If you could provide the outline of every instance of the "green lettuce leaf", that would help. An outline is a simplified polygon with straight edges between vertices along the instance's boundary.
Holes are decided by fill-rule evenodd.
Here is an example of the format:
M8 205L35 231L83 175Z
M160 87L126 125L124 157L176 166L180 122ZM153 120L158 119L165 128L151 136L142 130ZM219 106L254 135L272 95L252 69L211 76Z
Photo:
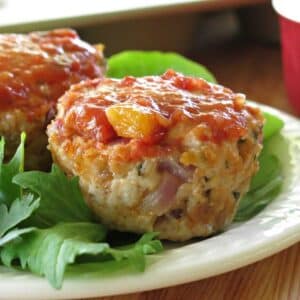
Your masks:
M259 161L260 169L258 173L253 178L251 182L250 189L250 191L256 190L263 187L268 184L269 181L276 177L281 176L281 167L279 159L273 154L268 151L265 150L264 149L259 157Z
M6 164L3 163L5 150L5 141L3 137L1 138L0 143L0 204L3 203L9 206L14 200L21 197L21 189L19 186L12 182L12 178L17 174L23 172L24 168L24 146L26 138L25 133L21 133L21 141L19 146L15 154L11 160Z
M85 254L85 259L89 254L91 259L98 262L98 267L101 268L101 262L114 261L118 262L123 260L127 260L127 264L134 264L137 270L143 270L145 265L145 254L149 254L154 253L162 249L160 242L156 240L151 240L156 236L153 234L146 234L136 243L126 247L117 249L110 248L109 244L101 242L105 239L106 234L106 230L101 224L85 223L63 223L47 229L39 229L30 233L23 235L22 239L16 240L6 245L0 253L2 262L9 267L15 259L19 259L22 268L31 270L34 273L46 277L54 288L60 288L62 284L65 271L67 266L74 263L77 257Z
M279 159L275 156L267 151L263 152L259 158L260 164L260 168L257 174L252 179L249 192L242 198L236 215L235 217L235 221L244 221L248 220L257 214L267 206L271 202L276 198L280 192L283 184L284 179L282 174L282 170Z
M264 139L266 140L273 136L277 133L284 127L284 123L283 120L282 120L276 116L266 112L264 112L264 116L266 121L264 127L263 126L263 131Z
M88 277L92 276L96 276L119 275L119 276L128 274L129 272L138 271L143 271L145 267L147 262L151 261L151 257L147 257L147 261L144 257L144 255L148 255L158 253L163 250L162 243L158 240L154 238L158 235L155 233L145 233L136 243L132 243L129 245L117 248L116 247L113 251L116 259L112 260L102 259L101 263L100 261L87 262L79 262L68 267L67 272L67 276L79 276L77 275ZM120 253L116 253L117 250Z
M90 210L87 206L80 190L77 177L68 178L57 165L53 164L52 168L50 173L38 171L30 171L17 174L13 179L14 183L39 195L40 199L40 205L30 220L29 224L33 226L45 227L49 227L61 222L88 222L92 220L92 214Z
M12 183L12 179L17 173L23 172L24 166L24 152L25 136L24 132L21 136L21 142L13 158L6 164L3 163L5 150L5 141L3 136L0 141L0 247L26 233L35 229L31 227L19 229L15 227L28 218L39 205L39 199L35 199L33 194L22 195L22 190L17 184Z
M186 75L203 78L211 82L216 82L214 76L203 66L176 53L169 52L165 53L157 51L125 51L111 56L108 60L108 68L107 77L120 78L128 75L139 77L149 75L161 75L168 69L172 69Z
M282 174L282 167L278 157L273 154L270 150L271 148L272 138L279 134L284 124L282 120L275 116L268 113L264 113L266 121L265 125L263 129L264 135L263 149L259 157L259 162L260 168L256 175L252 178L249 191L241 200L237 213L234 220L238 222L248 220L257 214L276 198L280 192L283 184L284 178Z
M9 230L13 228L20 223L29 217L33 212L39 205L39 199L34 199L34 196L31 194L26 194L21 199L17 199L13 201L12 205L10 206L9 211L5 204L0 204L0 238ZM1 238L0 243L1 245Z
M34 227L27 227L25 228L16 228L12 229L6 233L3 237L0 238L0 247L2 247L6 244L18 238L22 235L26 233L31 232L37 229Z

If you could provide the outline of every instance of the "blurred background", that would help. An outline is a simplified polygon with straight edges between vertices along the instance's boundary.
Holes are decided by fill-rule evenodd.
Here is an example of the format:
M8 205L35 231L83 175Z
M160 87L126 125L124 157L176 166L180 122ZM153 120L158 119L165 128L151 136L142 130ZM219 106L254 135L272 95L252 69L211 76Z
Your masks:
M107 56L124 49L157 49L187 53L191 51L205 48L214 44L242 37L256 39L267 42L274 42L278 41L276 14L272 10L270 1L264 0L168 0L138 1L134 0L128 1L124 0L104 1L99 0L71 1L55 0L49 1L25 0L0 0L0 32L26 32L36 30L45 30L60 27L73 27L79 31L83 39L93 43L101 42L105 44Z
M84 40L94 43L105 43L105 52L107 56L123 50L134 49L175 51L185 55L205 65L213 72L220 83L228 86L237 91L246 93L248 98L261 102L292 112L286 100L282 77L277 14L272 8L271 1L265 0L159 0L146 1L136 0L127 1L123 0L105 1L94 0L74 1L0 0L0 32L26 32L36 30L44 30L61 27L71 27L76 29Z

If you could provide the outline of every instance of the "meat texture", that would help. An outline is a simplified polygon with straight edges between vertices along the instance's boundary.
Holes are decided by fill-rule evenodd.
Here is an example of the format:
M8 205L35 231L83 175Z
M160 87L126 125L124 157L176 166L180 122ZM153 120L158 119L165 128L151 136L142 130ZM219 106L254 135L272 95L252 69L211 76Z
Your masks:
M94 47L82 41L75 31L67 29L58 29L53 31L43 32L35 32L28 34L0 34L0 135L6 137L6 157L11 157L19 142L20 133L24 130L27 134L26 158L27 168L39 168L44 166L48 161L50 157L46 150L47 140L45 132L47 125L54 116L56 111L56 102L70 86L83 80L102 76L105 64L101 45Z
M259 110L246 104L244 95L234 93L230 90L219 85L209 83L202 79L187 77L170 70L161 76L151 76L140 78L127 77L120 80L107 78L88 81L74 86L59 100L57 118L48 126L49 144L54 159L68 174L79 176L81 188L88 204L103 223L113 229L141 233L149 231L158 231L163 239L181 241L196 237L206 237L219 231L231 223L241 197L247 192L251 178L258 169L258 156L261 150L263 118Z

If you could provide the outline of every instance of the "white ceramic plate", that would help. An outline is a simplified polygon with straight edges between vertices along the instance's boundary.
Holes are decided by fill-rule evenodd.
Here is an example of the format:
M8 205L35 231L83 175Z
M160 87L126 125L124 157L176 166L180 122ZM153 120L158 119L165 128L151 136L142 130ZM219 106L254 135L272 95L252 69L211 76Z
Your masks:
M42 1L38 0L0 0L0 26L1 32L6 32L39 30L62 26L77 26L75 27L111 22L122 19L128 19L138 16L145 16L178 12L179 13L193 11L213 10L226 7L234 7L243 5L267 2L267 0L154 0L150 1L140 0L122 0L104 1L94 0L76 1L46 0Z
M173 248L153 257L153 262L144 273L133 274L103 278L87 277L82 273L81 277L66 279L62 289L58 291L51 288L46 280L32 275L28 273L9 270L3 267L0 268L0 299L72 299L121 294L160 288L202 279L241 267L267 257L295 243L300 240L300 171L299 167L300 163L300 122L294 118L271 108L265 106L261 106L263 110L268 111L282 118L285 122L285 127L283 131L283 138L274 141L274 151L280 154L283 161L284 171L286 177L284 189L277 199L258 215L247 222L232 225L227 231L217 236L201 241Z

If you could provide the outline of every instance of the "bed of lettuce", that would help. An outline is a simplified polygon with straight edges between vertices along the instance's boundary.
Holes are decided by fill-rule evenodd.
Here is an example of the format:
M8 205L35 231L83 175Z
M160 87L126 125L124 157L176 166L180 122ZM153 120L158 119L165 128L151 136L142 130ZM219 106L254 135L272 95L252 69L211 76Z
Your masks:
M54 163L50 172L32 171L24 171L24 148L26 135L22 133L20 144L13 158L9 162L4 163L5 142L3 137L0 141L0 259L2 264L9 267L28 270L35 274L46 277L54 288L61 288L66 271L92 272L96 271L101 274L110 274L114 272L144 271L148 255L154 254L163 250L162 244L157 238L157 233L147 233L137 238L130 238L130 242L126 235L110 233L104 226L96 222L91 212L86 205L78 185L78 177L68 178ZM215 82L215 78L206 68L175 53L128 51L112 56L108 61L108 76L119 78L128 75L140 76L162 74L167 68L172 68L187 75L202 77L211 82ZM252 180L250 190L242 200L234 221L245 221L257 214L277 196L283 183L282 169L278 158L268 151L269 147L265 147L259 158L260 164L260 170ZM266 123L264 127L264 145L268 144L275 135L279 134L284 123L275 116L265 113Z

